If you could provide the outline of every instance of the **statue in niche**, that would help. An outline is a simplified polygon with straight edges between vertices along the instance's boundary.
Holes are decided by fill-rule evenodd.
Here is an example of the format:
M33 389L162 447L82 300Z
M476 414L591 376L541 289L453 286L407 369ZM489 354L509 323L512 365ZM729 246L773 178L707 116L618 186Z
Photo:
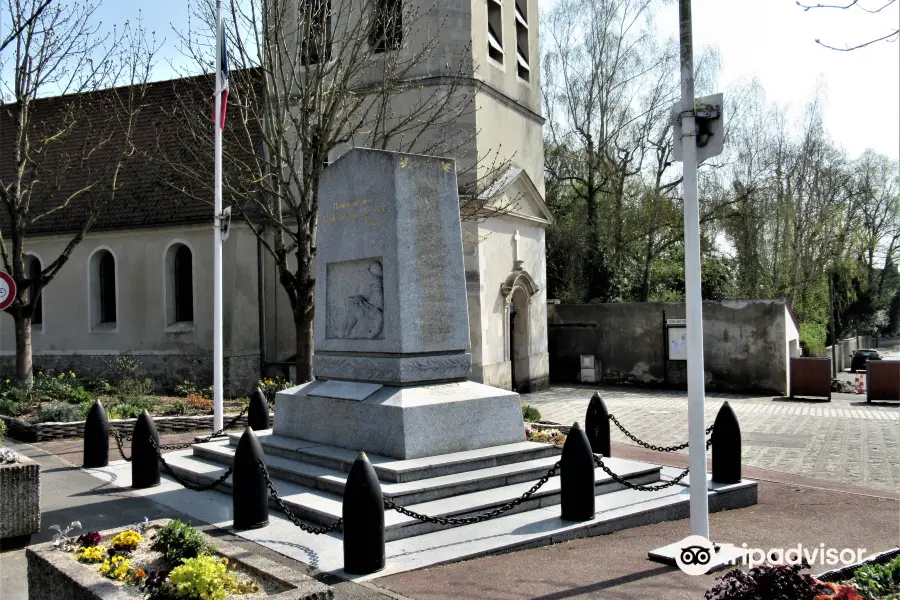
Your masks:
M378 261L373 261L369 265L364 275L365 279L361 286L360 294L348 297L346 317L344 328L344 339L375 339L381 336L383 328L383 271L382 264Z

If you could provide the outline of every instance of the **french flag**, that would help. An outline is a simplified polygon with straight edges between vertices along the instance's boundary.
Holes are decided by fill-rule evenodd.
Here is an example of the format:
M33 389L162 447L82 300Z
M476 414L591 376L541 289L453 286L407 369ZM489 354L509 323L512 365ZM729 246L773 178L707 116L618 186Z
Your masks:
M224 24L220 19L218 34L220 58L219 65L219 70L217 74L217 93L221 96L220 108L220 112L218 120L219 127L224 130L224 126L227 107L227 103L229 88L229 77L228 54L226 44L226 38ZM213 121L216 121L215 108L214 109Z

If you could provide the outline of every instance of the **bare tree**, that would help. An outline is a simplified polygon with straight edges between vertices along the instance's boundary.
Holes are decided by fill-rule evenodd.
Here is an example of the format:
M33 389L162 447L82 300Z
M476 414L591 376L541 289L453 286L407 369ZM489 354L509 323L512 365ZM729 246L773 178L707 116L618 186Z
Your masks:
M60 272L74 250L95 223L104 206L115 200L118 173L133 151L132 136L155 51L140 24L102 34L94 16L99 4L63 4L47 9L43 0L7 0L0 15L12 32L14 46L9 55L0 56L2 98L0 121L3 143L0 158L0 201L4 210L0 220L0 251L5 269L11 273L20 292L8 311L14 319L16 336L16 378L28 387L32 380L31 322L43 289ZM59 230L73 232L62 251L36 273L25 266L28 237L49 222L60 223ZM127 88L106 89L127 82Z
M898 0L874 0L878 3L870 9L858 0L850 0L845 4L805 4L797 0L796 4L806 11L813 9L836 9L840 10L857 9L873 15L887 15L891 14L885 11L894 5ZM816 43L826 48L833 50L847 52L863 48L882 41L896 41L900 35L900 28L896 27L897 19L895 15L892 20L889 16L887 20L891 23L887 30L888 32L879 37L850 46L839 48L822 42L819 38L814 39Z
M674 243L680 175L672 167L671 107L679 97L678 68L679 52L675 40L660 40L652 19L659 0L558 0L543 20L543 103L547 123L545 130L548 181L583 204L587 223L587 259L591 269L586 277L586 299L618 300L627 295L630 288L637 288L646 299L655 257ZM703 87L715 65L715 55L706 52L698 63L698 85ZM643 256L639 264L625 263L637 243ZM640 281L628 279L628 273L641 272Z
M296 373L299 381L312 379L315 235L320 176L330 160L355 146L457 157L460 173L461 212L465 218L480 219L501 213L511 207L490 205L483 192L505 171L511 158L494 151L477 156L473 131L464 124L474 122L476 88L471 85L472 61L468 44L455 43L438 4L423 8L393 0L366 2L330 0L233 0L227 4L227 35L232 70L226 130L223 189L226 202L230 202L273 258L280 283L288 296L296 332ZM194 182L179 191L210 199L212 131L208 118L198 117L189 98L182 103L184 151L166 160L180 179ZM201 70L207 71L214 42L214 1L195 0L191 27L180 35L187 53ZM208 79L196 78L205 93L212 88Z

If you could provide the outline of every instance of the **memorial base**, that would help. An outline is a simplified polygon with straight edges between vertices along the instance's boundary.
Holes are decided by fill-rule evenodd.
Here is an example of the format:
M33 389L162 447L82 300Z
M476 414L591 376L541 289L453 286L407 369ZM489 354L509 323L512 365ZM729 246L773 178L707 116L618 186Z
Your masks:
M395 387L378 384L341 381L314 381L276 394L274 434L400 459L412 459L472 450L524 441L525 435L519 394L469 381L408 387Z

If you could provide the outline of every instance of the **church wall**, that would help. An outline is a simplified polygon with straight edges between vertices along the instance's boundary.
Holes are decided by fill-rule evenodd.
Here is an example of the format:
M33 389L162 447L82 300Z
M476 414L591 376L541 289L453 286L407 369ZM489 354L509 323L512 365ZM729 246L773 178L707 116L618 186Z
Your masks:
M146 373L160 380L194 380L211 384L213 327L212 303L213 285L213 246L211 226L190 227L90 233L74 250L69 260L43 292L43 324L33 328L32 342L35 367L49 369L73 368L79 371L102 375L110 370L110 361L121 355L132 355ZM245 227L235 224L224 246L223 304L225 327L223 332L228 392L241 395L253 387L259 373L259 332L258 328L256 246L255 239ZM165 259L167 247L177 240L192 249L194 313L194 323L169 325L166 306L167 282ZM108 249L115 258L116 284L116 326L92 327L89 275L90 256L100 248ZM58 256L71 236L48 236L28 239L27 251L37 254L45 267ZM12 317L3 312L0 323L0 363L7 371L13 368L15 357L14 326Z
M544 193L544 160L542 130L541 124L523 115L521 111L499 102L495 98L484 92L479 92L476 97L477 110L478 144L477 152L480 159L479 171L482 178L489 177L495 157L501 161L509 161L513 167L524 168L543 199Z
M484 352L482 367L484 383L507 388L511 387L511 376L508 335L508 309L499 288L514 268L515 243L514 238L515 230L519 231L519 257L523 262L523 267L534 279L540 290L530 299L528 311L528 357L524 364L520 362L516 371L519 385L532 391L546 388L549 381L549 361L547 352L546 297L546 268L544 252L544 231L541 225L510 216L490 218L480 228L482 236L478 246L481 266L481 330Z

